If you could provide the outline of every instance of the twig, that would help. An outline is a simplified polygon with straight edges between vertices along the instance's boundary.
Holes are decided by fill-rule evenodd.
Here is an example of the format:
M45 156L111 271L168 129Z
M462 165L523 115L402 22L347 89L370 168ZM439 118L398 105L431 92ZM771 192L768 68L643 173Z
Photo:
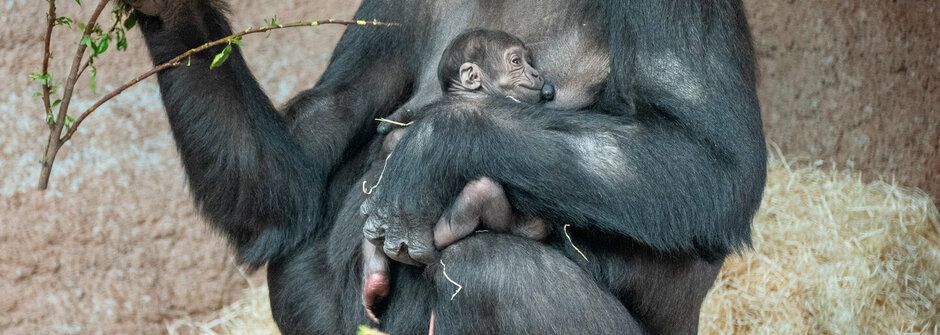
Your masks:
M79 70L78 77L81 77L88 67L92 65L94 61L94 56L88 58ZM115 33L115 32L121 23L121 20L117 19L120 17L116 17L111 27L105 35L110 36Z
M442 273L449 282L456 286L457 286L457 288L452 295L450 299L452 301L455 297L463 288L463 286L458 283L451 278L449 276L446 271L446 266L441 258L440 263L442 267Z
M48 186L48 181L56 155L65 141L60 137L65 123L68 109L78 77L78 71L87 46L83 43L79 43L74 56L68 78L65 84L61 103L59 106L59 111L52 130L49 135L44 156L42 160L42 167L39 184L39 190L45 190ZM90 36L94 29L97 23L97 19L110 0L101 0L96 7L87 23L82 36Z
M49 7L47 14L47 23L46 32L44 38L44 45L42 71L41 74L44 76L48 76L48 70L51 57L51 35L57 18L55 0L47 0ZM51 103L51 79L42 85L42 98L45 109L44 108L44 113L50 113L52 108ZM53 125L47 123L51 131Z
M64 143L70 140L84 120L104 104L134 85L155 74L167 69L182 65L185 59L216 46L229 43L243 36L287 28L312 27L324 25L398 26L398 23L381 22L376 20L346 20L326 19L328 20L302 21L292 23L271 25L258 28L249 28L225 37L204 44L198 47L191 49L168 61L159 65L127 82L105 95L84 111L66 131L62 136L62 132L66 118L69 105L76 81L88 66L88 61L81 66L86 47L83 43L78 46L68 79L66 83L62 101L48 140L42 163L39 185L40 190L47 189L52 166L58 151ZM103 9L108 4L109 0L101 0L90 18L82 36L90 36ZM47 69L49 54L49 33L46 39L46 56L44 60L44 73ZM44 88L44 102L46 106L52 106L48 99L48 88ZM50 15L54 23L54 4L50 1L51 8Z
M176 57L158 66L131 80L107 94L86 110L79 116L63 138L63 141L68 141L86 118L104 103L110 100L132 86L149 77L164 70L181 65L183 60L195 54L206 50L212 47L228 43L233 40L246 35L261 33L284 28L313 27L326 24L347 25L397 26L397 23L388 23L375 20L368 21L364 20L343 20L327 19L329 20L305 21L256 28L249 28L243 31L204 44L196 48L191 49Z
M78 76L81 77L84 73L87 68L90 67L93 58L89 57L81 67L79 71Z
M572 239L568 231L568 226L569 228L570 224L565 224L563 227L564 233L568 240L570 245L577 251L584 260L589 262L589 261L585 254L574 244Z

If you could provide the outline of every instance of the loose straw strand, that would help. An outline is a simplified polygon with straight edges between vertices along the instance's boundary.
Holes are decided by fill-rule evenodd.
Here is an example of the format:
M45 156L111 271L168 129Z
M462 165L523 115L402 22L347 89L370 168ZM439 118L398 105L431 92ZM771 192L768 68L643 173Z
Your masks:
M572 239L568 231L568 226L569 228L570 224L565 224L563 227L564 233L568 240L570 244L574 249L576 251L577 251L584 260L589 262L589 261L585 254L574 244Z
M441 258L440 263L442 267L442 272L446 279L451 283L456 286L457 286L457 288L452 295L450 299L452 301L455 297L463 288L464 287L455 281L450 277L449 276L446 271L446 266Z
M388 119L384 118L378 118L374 120L376 121L388 123L402 127L406 127L411 125L415 122L413 121L412 121L405 123Z
M384 162L382 170L379 176L374 185L368 188L368 190L366 186L367 182L365 179L362 183L362 190L365 194L370 195L373 193L374 189L378 187L383 177L387 167L389 160L393 153L389 153Z

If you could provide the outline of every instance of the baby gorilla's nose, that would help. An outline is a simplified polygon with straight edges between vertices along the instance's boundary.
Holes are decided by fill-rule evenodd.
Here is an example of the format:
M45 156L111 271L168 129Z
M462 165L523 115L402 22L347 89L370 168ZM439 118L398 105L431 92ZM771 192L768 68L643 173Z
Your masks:
M556 91L554 85L548 82L545 82L542 87L541 90L541 96L542 100L547 101L552 101L555 97Z

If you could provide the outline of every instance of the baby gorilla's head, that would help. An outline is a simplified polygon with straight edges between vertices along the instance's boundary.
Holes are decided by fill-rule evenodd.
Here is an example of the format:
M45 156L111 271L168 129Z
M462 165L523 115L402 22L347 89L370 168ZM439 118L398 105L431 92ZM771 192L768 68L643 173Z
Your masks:
M554 98L554 87L544 81L537 70L533 67L530 53L521 40L503 31L480 29L473 29L458 35L444 51L439 66L439 77L444 93L467 92L478 92L490 95L511 97L518 100L533 103Z

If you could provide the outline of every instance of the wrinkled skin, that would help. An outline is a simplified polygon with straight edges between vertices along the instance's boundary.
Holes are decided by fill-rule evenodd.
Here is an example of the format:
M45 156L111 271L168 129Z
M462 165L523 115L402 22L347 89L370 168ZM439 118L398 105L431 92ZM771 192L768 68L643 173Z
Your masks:
M481 71L483 93L498 97L507 96L512 97L524 102L535 103L541 101L544 81L537 70L531 64L531 56L525 46L515 46L506 50L499 59L481 68L490 70Z

